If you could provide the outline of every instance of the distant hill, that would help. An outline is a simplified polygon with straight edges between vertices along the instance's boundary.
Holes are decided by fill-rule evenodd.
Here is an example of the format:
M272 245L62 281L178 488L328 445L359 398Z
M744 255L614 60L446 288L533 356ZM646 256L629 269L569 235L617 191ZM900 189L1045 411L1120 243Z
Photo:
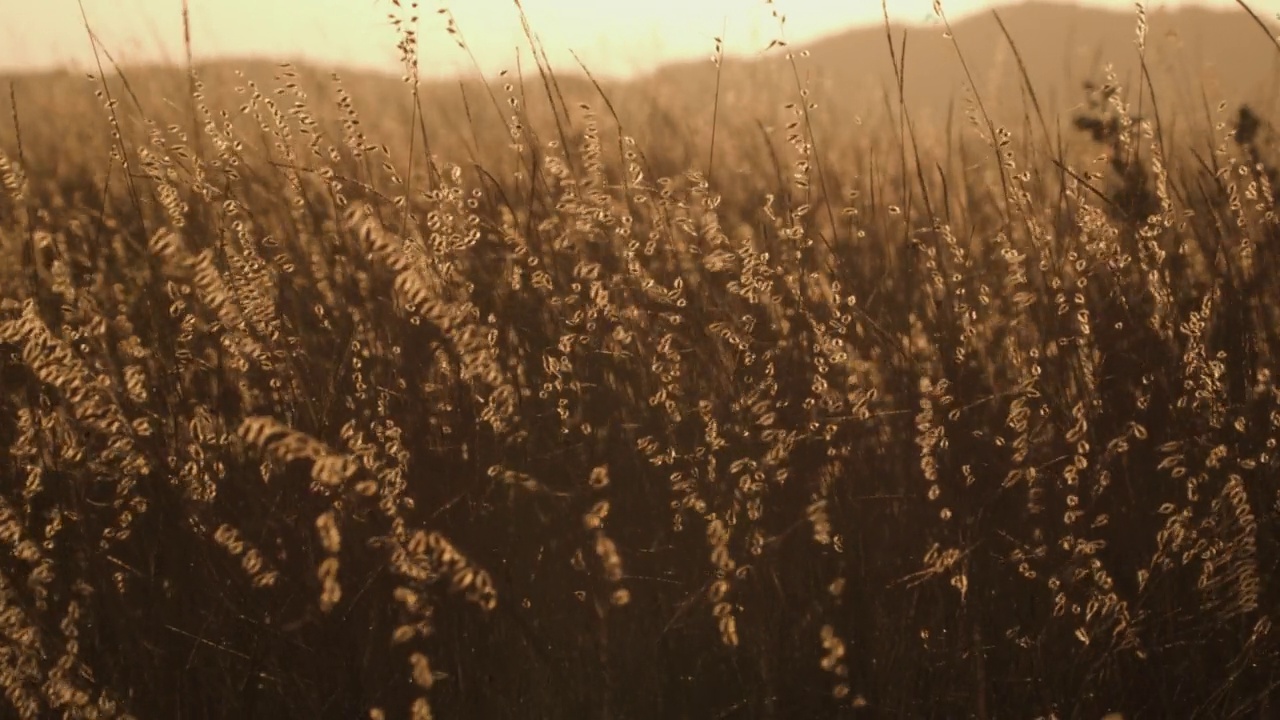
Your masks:
M1147 61L1165 125L1203 124L1208 117L1226 122L1241 103L1251 104L1263 118L1280 119L1280 50L1243 10L1216 11L1187 7L1148 15ZM1083 82L1104 83L1104 67L1111 62L1121 85L1132 93L1140 77L1133 10L1112 11L1036 1L997 9L1051 125L1065 121L1084 100ZM938 23L890 28L899 53L906 37L904 94L917 129L964 122L966 75L955 49L958 44L985 104L999 121L1014 127L1025 118L1023 87L1015 55L990 11L954 23L954 45ZM859 118L882 119L898 101L885 28L872 26L846 31L790 49L808 51L796 64L820 110L818 121L829 151L880 140L843 130ZM647 148L661 147L670 170L706 158L717 79L714 65L705 61L668 64L641 78L603 81L605 91L633 135ZM490 77L487 90L476 78L425 83L421 91L433 142L459 161L495 153L509 158L505 82L520 96L519 79ZM797 99L795 74L782 52L727 58L720 83L717 129L725 141L760 147L757 123L776 132L790 118L782 105ZM13 80L28 147L88 143L106 147L105 125L82 122L83 117L105 117L93 84L79 73L44 73L0 79L0 89ZM395 76L366 71L342 73L369 136L392 145L408 142L409 103L405 86ZM147 117L188 127L189 111L185 73L169 66L125 69ZM231 89L255 77L267 93L284 83L272 79L281 70L264 60L226 60L200 67L211 105L234 111L245 99ZM336 96L326 68L300 65L298 83L307 90L309 106L336 121ZM609 114L591 82L569 68L556 68L561 92L576 117L578 103L588 101L601 118ZM536 69L526 67L524 103L546 140L551 129L547 97ZM13 141L8 93L0 91L0 142L9 148ZM118 83L112 83L126 119L136 116L129 96ZM1277 35L1280 29L1272 14L1263 18Z
M1202 108L1200 88L1205 86L1208 104L1251 102L1270 115L1280 108L1280 50L1243 10L1216 11L1186 6L1177 10L1152 12L1148 15L1147 62L1162 108ZM1017 48L1041 104L1048 111L1065 111L1082 101L1081 85L1087 79L1102 84L1105 64L1112 63L1122 86L1135 88L1140 75L1136 37L1137 14L1135 10L1113 11L1059 3L1031 2L996 9ZM955 45L940 24L892 27L891 32L899 49L906 33L905 93L909 107L920 113L944 110L952 100L961 100L966 76L956 51L957 44L986 103L1015 100L1020 113L1021 82L1015 57L993 13L982 13L953 24ZM883 106L882 91L896 87L884 26L850 30L791 49L808 49L809 57L796 59L801 72L812 79L815 99L869 108ZM762 59L731 59L725 63L722 93L754 94L765 88L794 90L795 82L789 65L778 54ZM690 98L707 98L715 87L715 69L706 61L664 67L642 81L653 87L680 85ZM1266 18L1275 34L1280 34L1273 12Z

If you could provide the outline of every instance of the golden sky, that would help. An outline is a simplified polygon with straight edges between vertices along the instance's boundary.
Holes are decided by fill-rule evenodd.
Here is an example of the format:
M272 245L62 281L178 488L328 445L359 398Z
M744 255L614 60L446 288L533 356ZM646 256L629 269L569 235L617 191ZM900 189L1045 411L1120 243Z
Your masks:
M787 16L786 35L793 44L881 18L880 0L753 0L522 0L526 11L557 69L572 66L571 49L595 72L617 76L650 70L662 61L710 56L716 36L724 35L727 53L747 54L760 51L778 34L773 7ZM228 56L290 57L335 66L396 69L396 39L387 19L391 0L189 0L193 50L197 58ZM448 6L485 73L515 68L516 47L525 48L514 0L420 0L423 75L440 75L470 69L470 61L449 40L437 8ZM93 56L77 0L0 0L0 70L68 66L90 68ZM182 59L181 0L81 0L90 24L112 54L123 63ZM887 0L892 19L911 22L930 22L933 0ZM953 21L993 4L988 0L944 0L944 8ZM1248 0L1256 12L1268 14L1280 9L1280 0ZM1133 0L1089 0L1091 5L1132 10ZM1149 0L1150 10L1181 4L1175 0ZM1196 4L1232 7L1234 0L1201 0Z

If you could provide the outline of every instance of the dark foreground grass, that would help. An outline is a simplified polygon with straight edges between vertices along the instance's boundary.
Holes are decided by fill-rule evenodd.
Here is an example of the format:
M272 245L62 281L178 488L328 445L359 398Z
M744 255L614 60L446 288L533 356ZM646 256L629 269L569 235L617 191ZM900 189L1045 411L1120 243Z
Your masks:
M87 134L36 147L19 121L0 159L0 683L5 717L326 718L1101 717L1268 717L1276 711L1280 432L1277 138L1273 125L1246 107L1211 108L1200 132L1167 132L1158 87L1100 80L1071 128L1044 114L1031 92L1017 122L1004 125L970 92L951 121L922 131L904 104L876 123L846 125L863 143L830 153L814 129L822 110L798 85L782 135L719 132L695 170L664 171L683 157L660 143L640 144L605 96L584 102L540 64L541 75L469 97L472 143L443 144L415 101L376 111L411 116L396 139L372 136L340 82L317 101L290 66L268 88L244 80L226 117L200 81L172 124L144 112L162 99L113 76L98 81L103 118L59 118ZM480 139L472 114L496 111L507 121L505 138ZM406 67L413 78L415 37L405 36ZM102 121L109 149L91 154Z

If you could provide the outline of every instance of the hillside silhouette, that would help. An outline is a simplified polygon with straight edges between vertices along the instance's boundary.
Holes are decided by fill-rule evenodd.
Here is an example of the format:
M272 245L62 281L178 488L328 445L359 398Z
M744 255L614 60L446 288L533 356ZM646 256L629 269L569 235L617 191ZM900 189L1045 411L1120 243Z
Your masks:
M966 64L987 111L1001 124L1016 128L1032 119L1015 49L1050 125L1067 129L1085 101L1084 83L1104 85L1109 64L1136 114L1146 114L1134 91L1142 82L1136 39L1137 11L1085 8L1063 3L1034 2L1007 6L953 22L954 43L940 22L890 26L896 54L905 67L903 95L915 127L922 132L962 126L974 106L966 89ZM758 143L760 127L775 132L791 119L783 105L799 97L798 81L824 110L817 127L829 145L860 142L847 130L851 123L896 120L897 86L885 27L870 25L765 53L760 49L726 57L720 74L709 60L666 64L643 76L625 80L599 78L600 85L630 134L644 147L662 144L664 173L704 161L718 96L717 130L728 143ZM1246 11L1185 8L1149 12L1145 59L1166 131L1227 121L1240 105L1248 105L1264 118L1276 118L1280 109L1280 51ZM477 159L508 144L508 100L515 96L544 140L555 129L542 79L529 63L523 74L425 81L420 89L427 127L446 153L460 160ZM80 73L62 71L0 77L0 83L14 85L27 147L56 147L68 138L107 145L103 128L81 119L104 116L95 83ZM126 128L139 117L185 126L190 116L188 80L180 67L125 67L129 88L113 80ZM407 88L394 74L337 69L371 136L407 138L410 114ZM283 85L277 59L225 59L198 66L209 106L232 111L246 100L232 89L253 78L265 89ZM599 115L609 114L594 84L576 67L556 66L556 90L570 109L589 102ZM335 98L330 68L298 63L291 81L328 106ZM0 142L13 143L13 127L0 122ZM11 116L9 93L0 93L0 115ZM1272 15L1261 16L1277 35L1280 30ZM1144 88L1142 103L1149 103L1150 90ZM794 51L794 69L785 52Z
M1013 40L1042 104L1061 109L1077 104L1079 86L1086 80L1101 81L1106 64L1113 64L1121 82L1132 87L1140 75L1135 41L1136 13L1131 7L1109 10L1057 2L1027 2L1007 5L953 22L955 40L981 92L998 95L1019 89L1017 61L994 16L998 14ZM1208 101L1249 99L1267 109L1280 93L1280 57L1275 44L1242 9L1214 10L1189 6L1148 12L1147 62L1154 81L1176 96L1188 95L1200 79L1217 94ZM816 85L815 93L825 90L846 98L873 99L896 84L885 27L873 24L839 32L792 48L810 52L799 64L800 72ZM954 46L940 22L890 25L898 53L906 36L904 91L909 103L930 106L959 97L966 78ZM791 69L778 50L767 54L730 47L721 81L722 92L760 92L761 84L794 85ZM716 70L707 60L668 63L637 79L603 81L608 89L658 88L706 101L714 88ZM229 77L234 69L264 70L278 59L258 60L227 60L203 64L202 75ZM362 70L343 74L375 93L400 86L392 75ZM589 89L577 67L556 67L558 77L579 92ZM174 71L155 66L126 70L146 84ZM56 72L15 76L56 84L58 80L82 75ZM436 91L457 90L457 80L426 82ZM1276 34L1280 32L1275 16L1255 8Z
M967 76L957 54L957 46L985 103L997 107L1011 103L1021 114L1022 84L1017 59L997 20L998 14L1017 50L1040 105L1048 112L1069 112L1083 101L1081 87L1087 81L1102 85L1109 63L1122 87L1137 88L1141 70L1136 41L1137 12L1131 8L1115 11L1058 3L1031 2L1003 7L953 22L954 44L941 24L891 25L896 52L905 65L904 92L908 108L920 114L944 112L951 103L962 103ZM1186 7L1147 14L1146 61L1160 104L1181 109L1247 102L1272 115L1280 94L1280 52L1244 10L1214 10ZM835 101L863 113L883 106L886 92L896 106L896 82L885 28L872 26L849 30L790 49L808 51L808 57L795 57L800 76L811 84L813 96L821 102ZM782 56L727 59L721 81L722 93L730 95L764 94L795 87L795 74ZM705 102L715 87L715 68L706 61L665 66L643 81L653 87L681 86L690 100ZM1273 17L1263 17L1280 34Z

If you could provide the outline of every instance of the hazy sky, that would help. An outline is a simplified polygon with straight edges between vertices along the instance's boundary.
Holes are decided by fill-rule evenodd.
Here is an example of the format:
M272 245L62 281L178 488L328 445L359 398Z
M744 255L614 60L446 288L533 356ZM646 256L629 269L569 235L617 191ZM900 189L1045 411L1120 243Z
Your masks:
M728 53L760 52L777 33L777 21L770 16L774 6L787 16L786 35L793 44L855 25L880 21L880 0L777 0L772 6L761 0L522 0L527 13L556 67L572 64L571 49L595 72L618 75L645 71L666 60L711 55L715 37L723 34ZM390 0L189 0L193 50L198 59L217 56L288 56L333 65L395 69L397 40L386 18L392 8ZM421 57L424 74L445 74L471 66L445 33L438 7L449 6L466 40L487 74L515 67L516 46L525 47L514 0L420 0ZM93 56L77 0L0 0L0 70L64 66L89 67ZM182 58L181 0L81 0L89 22L110 51L122 63ZM933 0L887 0L892 19L921 22L930 20ZM944 0L944 8L953 21L992 4L989 0ZM1256 11L1274 15L1280 0L1249 0ZM1091 0L1088 4L1132 10L1133 0ZM1150 10L1180 4L1174 0L1149 0ZM1199 5L1234 6L1233 0L1200 0Z

